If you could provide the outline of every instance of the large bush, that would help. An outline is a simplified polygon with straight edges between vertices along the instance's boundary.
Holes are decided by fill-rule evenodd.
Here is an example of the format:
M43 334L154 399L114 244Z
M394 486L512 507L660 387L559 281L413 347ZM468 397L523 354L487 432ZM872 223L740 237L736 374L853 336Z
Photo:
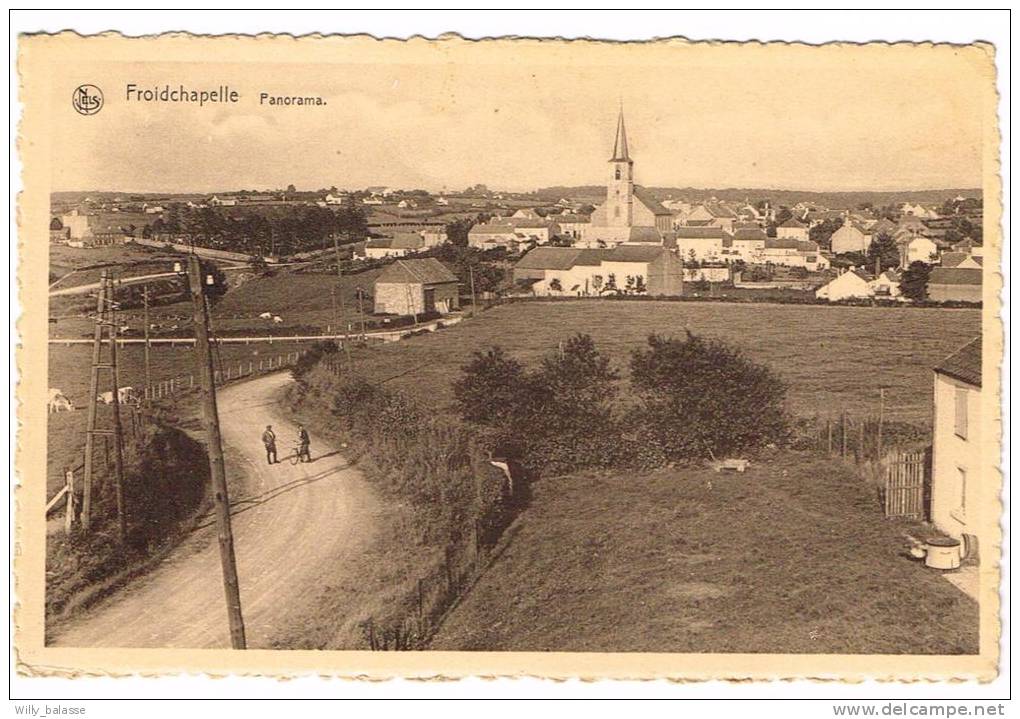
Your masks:
M668 461L720 457L785 441L789 434L789 418L784 409L785 385L768 367L751 361L738 350L720 341L689 334L681 340L654 335L649 337L647 349L634 350L631 362L631 379L639 401L629 414L631 432L636 434L639 464L653 465Z
M609 360L600 354L590 336L578 335L562 343L557 351L546 356L536 369L529 370L498 347L476 354L462 369L462 376L454 383L454 393L460 415L464 420L481 426L486 430L483 434L494 453L515 458L536 469L559 471L588 466L610 466L617 458L619 444L618 429L613 410L618 374L610 365Z

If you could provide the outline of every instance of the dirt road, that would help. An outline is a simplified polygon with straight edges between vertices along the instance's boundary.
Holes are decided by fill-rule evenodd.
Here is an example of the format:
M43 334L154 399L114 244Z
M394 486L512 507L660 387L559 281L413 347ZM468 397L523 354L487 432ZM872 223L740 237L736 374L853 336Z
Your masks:
M274 398L290 379L289 373L281 373L226 387L218 395L228 473L244 473L244 491L233 490L231 501L238 572L249 649L272 647L275 630L312 606L325 567L333 578L347 557L362 550L372 539L376 501L358 473L311 432L312 463L291 464L289 457L296 428ZM197 532L168 556L158 567L132 582L53 634L53 645L89 647L230 647L216 535L211 512ZM280 464L268 466L259 436L268 423L277 433Z

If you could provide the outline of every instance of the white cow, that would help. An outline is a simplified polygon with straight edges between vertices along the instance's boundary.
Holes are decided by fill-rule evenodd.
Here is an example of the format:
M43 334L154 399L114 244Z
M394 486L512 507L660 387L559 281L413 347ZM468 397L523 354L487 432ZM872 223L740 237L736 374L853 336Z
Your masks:
M118 402L122 404L137 404L138 398L131 386L127 387L122 387L118 389ZM111 390L97 395L97 401L108 405L113 403L113 394Z
M50 388L48 400L48 412L70 411L74 409L73 403L64 395L60 389Z
M274 316L272 321L276 324L281 324L283 321L282 317L278 316Z
M273 317L272 313L268 312L264 312L259 315L260 320L261 319L269 320L273 318Z

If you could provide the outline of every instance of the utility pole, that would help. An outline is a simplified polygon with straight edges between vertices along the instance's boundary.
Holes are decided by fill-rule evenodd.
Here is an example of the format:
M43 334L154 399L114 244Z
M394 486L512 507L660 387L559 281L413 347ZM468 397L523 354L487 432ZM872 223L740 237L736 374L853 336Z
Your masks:
M145 388L144 395L146 400L151 400L151 377L150 354L150 333L148 285L146 283L143 287L143 311L144 333L144 359L145 381Z
M358 302L358 308L360 323L360 341L365 343L365 318L363 305L364 291L362 287L358 286L356 289Z
M344 314L344 310L342 286L342 272L339 239L337 234L333 233L335 255L337 266L337 294L339 294L339 322L344 332L344 338L342 342L346 357L348 369L349 373L352 368L352 362L349 341Z
M115 449L114 476L116 506L118 517L118 538L123 544L126 534L126 519L123 492L123 472L122 439L119 405L119 388L117 378L117 337L113 311L114 305L114 285L110 270L103 270L98 294L90 379L90 391L87 420L81 521L83 529L87 531L91 523L91 505L94 468L95 441L97 436L114 436ZM99 390L99 374L102 369L110 372L112 391L113 429L99 429L98 424L97 406ZM104 361L102 347L107 340L110 344L109 357Z
M474 276L473 265L469 266L470 286L471 291L472 311L472 317L474 317L476 313L476 297Z
M878 423L877 436L877 459L881 462L883 455L883 436L884 414L884 388L880 388L880 402Z
M229 500L220 432L214 380L214 365L209 339L209 317L205 299L202 273L198 256L190 255L188 259L188 273L196 339L195 348L195 369L200 381L210 469L214 493L215 510L225 596L226 600L232 647L236 649L246 649L246 644L232 534Z

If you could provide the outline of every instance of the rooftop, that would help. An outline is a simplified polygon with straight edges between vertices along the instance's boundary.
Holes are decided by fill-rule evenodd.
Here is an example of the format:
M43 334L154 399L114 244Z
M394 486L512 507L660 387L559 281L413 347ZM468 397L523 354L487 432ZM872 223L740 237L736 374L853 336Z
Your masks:
M376 279L376 283L442 284L440 283L458 282L458 278L437 259L429 257L421 259L399 259L384 269Z
M944 374L977 387L981 387L982 340L980 336L973 340L935 366L934 370L939 373Z

